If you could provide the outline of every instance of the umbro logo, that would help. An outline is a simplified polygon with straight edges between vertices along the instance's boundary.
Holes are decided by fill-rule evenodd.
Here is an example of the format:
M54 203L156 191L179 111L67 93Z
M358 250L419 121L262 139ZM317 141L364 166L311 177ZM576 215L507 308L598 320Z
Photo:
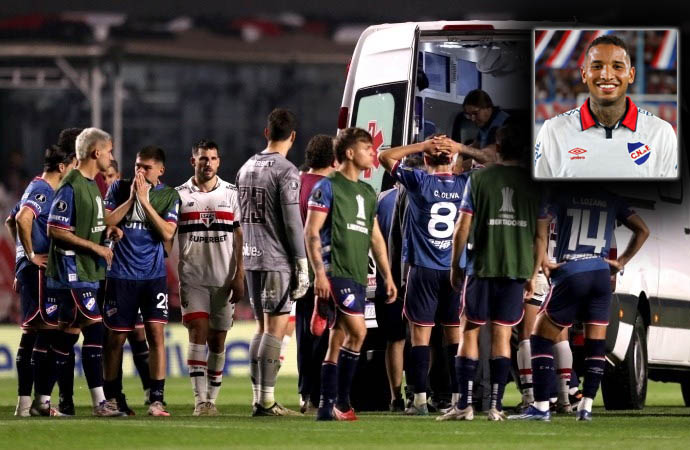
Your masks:
M585 159L585 156L582 155L587 152L587 150L577 147L568 151L569 154L574 155L569 159L573 160L580 159Z

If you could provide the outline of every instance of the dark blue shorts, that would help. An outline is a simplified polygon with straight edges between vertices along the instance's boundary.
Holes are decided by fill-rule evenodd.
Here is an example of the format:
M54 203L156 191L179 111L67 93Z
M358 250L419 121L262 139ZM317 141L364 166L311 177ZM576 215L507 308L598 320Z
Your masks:
M24 268L16 275L19 286L19 290L22 313L22 327L32 326L37 321L41 321L45 324L53 326L57 326L58 316L58 308L53 291L46 288L45 270L35 265L31 264Z
M522 319L524 313L523 298L524 285L525 281L506 278L480 278L473 276L466 276L462 299L463 307L463 313L468 321L475 324L482 325L489 321L495 324L507 326L517 325Z
M116 331L131 331L136 327L140 311L145 322L168 323L168 292L166 276L154 279L148 280L129 280L110 278L106 279L104 305L104 324L109 328Z
M366 286L358 284L353 280L348 278L330 277L329 279L331 286L331 293L337 308L341 312L349 315L364 316L366 293Z
M377 297L374 302L375 306L376 318L377 324L380 331L387 341L392 342L403 340L406 338L406 321L403 316L403 299L397 298L394 303L386 304L387 295L383 297Z
M405 295L404 314L409 321L416 325L433 327L436 323L446 326L460 326L460 294L454 290L450 282L450 270L439 270L416 266L410 266L407 279L407 291Z
M55 296L58 306L58 318L60 322L64 322L70 324L77 323L78 313L91 320L101 320L101 315L97 300L97 289L93 288L73 288L71 289L57 289L52 292Z
M541 310L556 324L565 327L571 326L575 318L587 324L608 325L609 319L611 300L610 269L602 269L598 270L575 273L555 283L550 296Z

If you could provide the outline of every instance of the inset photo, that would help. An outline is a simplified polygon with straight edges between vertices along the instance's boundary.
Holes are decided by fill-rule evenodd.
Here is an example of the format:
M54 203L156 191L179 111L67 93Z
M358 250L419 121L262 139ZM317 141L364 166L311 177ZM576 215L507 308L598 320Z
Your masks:
M546 180L584 179L613 180L672 180L678 178L679 147L678 142L679 32L675 29L536 29L534 33L534 56L535 66L534 89L534 135L533 174L535 179Z

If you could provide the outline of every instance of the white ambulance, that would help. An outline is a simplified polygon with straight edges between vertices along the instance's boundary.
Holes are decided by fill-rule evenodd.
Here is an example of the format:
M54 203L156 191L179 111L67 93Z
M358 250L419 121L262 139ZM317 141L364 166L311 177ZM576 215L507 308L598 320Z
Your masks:
M366 129L373 135L375 151L417 142L434 133L443 133L462 143L473 140L478 130L463 113L462 102L468 91L479 88L487 92L495 105L512 116L532 118L533 93L532 24L524 22L437 21L431 22L374 25L366 29L359 38L349 67L338 122L338 129L354 126ZM690 183L687 160L683 160L681 180L674 183L642 183L612 186L615 191L624 196L644 219L651 231L650 239L639 253L615 279L615 292L607 338L608 364L602 387L605 404L608 409L643 408L646 395L647 379L680 382L686 405L690 406L690 205ZM378 191L381 187L384 171L378 166L363 175ZM620 227L616 233L616 240L623 248L631 236L627 229ZM368 323L375 323L372 304L367 311Z

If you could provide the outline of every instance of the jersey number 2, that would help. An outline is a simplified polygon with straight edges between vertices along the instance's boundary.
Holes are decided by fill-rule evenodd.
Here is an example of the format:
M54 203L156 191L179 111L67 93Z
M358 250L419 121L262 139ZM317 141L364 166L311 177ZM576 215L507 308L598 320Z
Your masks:
M588 237L590 218L590 211L579 209L571 208L567 210L567 215L573 219L568 247L568 250L575 251L578 245L589 246L594 246L594 254L600 254L603 248L606 244L605 235L605 231L607 215L606 211L600 212L599 217L596 235L595 237Z

